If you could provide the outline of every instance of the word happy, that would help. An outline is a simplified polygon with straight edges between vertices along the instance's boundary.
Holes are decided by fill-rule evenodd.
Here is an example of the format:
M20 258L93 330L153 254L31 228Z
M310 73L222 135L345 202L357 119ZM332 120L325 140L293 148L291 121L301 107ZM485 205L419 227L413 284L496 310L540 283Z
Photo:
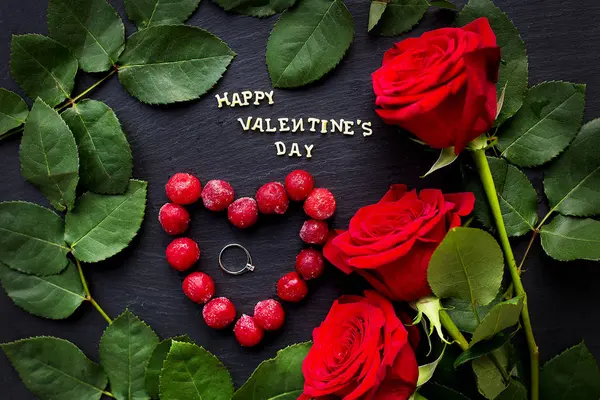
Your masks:
M373 135L372 125L371 121L356 120L308 118L290 118L286 117L268 118L250 116L236 119L243 131L251 131L265 133L302 133L306 132L316 134L338 134L352 136L356 134L365 137ZM228 91L216 96L218 108L229 107L246 107L251 105L258 106L265 104L274 105L274 91L267 92L263 91L243 91L229 95ZM312 158L313 144L300 146L296 141L287 146L282 140L274 143L277 156L283 156Z

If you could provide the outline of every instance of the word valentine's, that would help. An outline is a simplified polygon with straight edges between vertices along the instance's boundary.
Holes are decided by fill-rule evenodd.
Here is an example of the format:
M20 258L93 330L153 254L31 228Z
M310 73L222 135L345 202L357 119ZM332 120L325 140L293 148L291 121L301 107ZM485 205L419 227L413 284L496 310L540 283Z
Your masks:
M353 120L316 118L312 117L304 118L294 118L284 117L268 118L250 116L236 119L244 132L257 132L271 134L303 134L301 133L320 135L331 134L348 135L346 136L360 135L367 137L373 135L372 122L359 119ZM229 107L239 107L267 105L274 105L274 91L267 92L263 91L241 91L243 92L230 94L226 92L215 95L217 102L218 108ZM282 156L312 158L314 148L314 144L300 146L297 142L287 143L281 140L274 143L276 154Z

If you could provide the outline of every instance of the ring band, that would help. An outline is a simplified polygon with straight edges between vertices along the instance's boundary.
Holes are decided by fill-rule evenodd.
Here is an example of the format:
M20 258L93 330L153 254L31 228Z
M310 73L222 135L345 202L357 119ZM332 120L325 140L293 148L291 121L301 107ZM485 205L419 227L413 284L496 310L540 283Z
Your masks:
M219 255L219 264L222 270L229 274L234 275L240 275L246 272L250 271L250 272L254 271L255 267L253 264L251 256L249 252L245 247L241 245L236 243L232 243L225 246L221 251ZM243 250L247 256L247 262L245 266L241 269L237 271L232 271L226 268L223 263L222 258L223 253L228 249L234 247L239 248Z

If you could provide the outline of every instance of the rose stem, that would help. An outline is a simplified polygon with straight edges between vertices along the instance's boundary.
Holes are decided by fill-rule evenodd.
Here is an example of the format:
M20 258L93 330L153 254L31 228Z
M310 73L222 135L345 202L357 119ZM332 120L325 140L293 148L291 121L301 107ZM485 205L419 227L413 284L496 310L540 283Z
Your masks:
M468 350L469 346L469 343L452 320L448 313L444 310L440 310L440 320L443 326L446 330L450 336L460 347L464 351Z
M90 302L103 317L110 325L112 322L111 318L107 314L100 306L92 297L86 280L79 260L75 259L76 265L79 273L80 279L86 295L86 300Z
M74 105L78 101L89 93L117 72L116 68L109 73L101 79L82 92L74 98L70 99L65 103L54 108L58 113ZM0 136L0 140L5 139L12 136L20 133L24 131L24 127L20 127L9 131L1 135Z
M531 400L539 400L539 351L534 336L528 306L528 301L526 293L521 280L520 275L508 237L501 211L496 189L485 153L483 149L472 150L473 156L495 221L501 246L502 246L517 296L523 296L523 308L521 312L521 316L530 354L531 386Z

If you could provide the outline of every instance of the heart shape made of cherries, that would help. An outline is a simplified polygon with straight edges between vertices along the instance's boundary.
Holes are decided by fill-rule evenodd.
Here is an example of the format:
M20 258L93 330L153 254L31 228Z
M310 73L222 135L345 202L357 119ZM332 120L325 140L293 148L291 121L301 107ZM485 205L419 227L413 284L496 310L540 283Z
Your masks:
M315 279L322 275L325 265L322 252L311 246L323 246L327 240L329 232L327 220L335 213L336 201L332 193L324 188L314 188L314 176L303 170L294 170L287 175L283 184L279 182L269 182L259 188L254 198L244 197L236 199L233 187L224 180L210 180L203 188L199 179L188 173L177 173L171 177L165 186L166 194L170 201L161 207L158 219L166 233L176 236L184 234L189 227L190 213L182 206L193 204L201 199L206 209L215 212L227 211L228 221L242 230L258 223L259 214L285 214L291 201L304 201L303 209L309 218L300 229L300 237L309 247L301 250L296 259L296 271L290 272L280 278L277 284L277 295L282 301L299 302L307 296L308 288L305 280ZM226 297L213 298L216 288L211 277L203 272L193 272L184 279L182 286L183 291L188 298L198 304L204 304L203 317L206 324L213 329L223 329L232 324L237 315L234 304ZM243 314L236 322L233 331L237 340L242 346L251 347L261 342L265 332L281 329L285 319L285 312L280 302L273 299L258 301L253 316ZM166 253L167 262L177 271L186 271L200 259L200 248L194 240L188 237L178 237L167 246ZM249 253L247 267L252 267Z

